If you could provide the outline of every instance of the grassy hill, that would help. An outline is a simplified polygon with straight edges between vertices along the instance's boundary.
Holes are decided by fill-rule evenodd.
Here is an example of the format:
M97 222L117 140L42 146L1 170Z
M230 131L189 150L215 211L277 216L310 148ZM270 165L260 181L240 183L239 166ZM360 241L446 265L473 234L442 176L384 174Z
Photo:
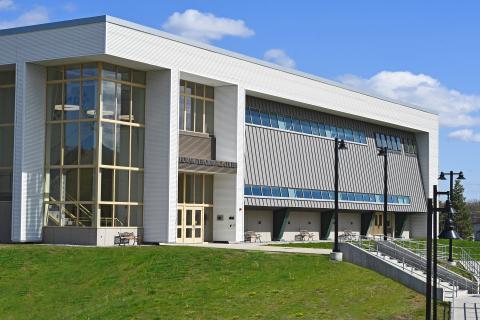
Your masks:
M3 319L349 319L419 319L424 317L424 297L405 287L373 272L347 263L333 263L325 256L282 254L199 248L162 246L157 247L96 248L32 245L0 246L0 313Z

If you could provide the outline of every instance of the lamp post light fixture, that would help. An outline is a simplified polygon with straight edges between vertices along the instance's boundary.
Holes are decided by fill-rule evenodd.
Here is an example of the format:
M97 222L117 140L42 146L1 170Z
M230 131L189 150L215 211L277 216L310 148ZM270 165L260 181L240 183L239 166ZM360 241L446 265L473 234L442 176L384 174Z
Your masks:
M334 210L334 244L333 251L331 257L332 260L342 260L342 255L341 255L338 241L339 217L339 174L339 150L343 150L347 149L344 140L340 140L337 137L334 144L335 150L334 149L335 154L335 160L334 165L335 169L334 194L334 201L335 205Z
M442 171L440 174L438 179L443 181L446 180L446 176L449 176L449 196L448 200L450 200L450 205L452 205L453 199L454 177L457 177L457 180L464 180L466 179L463 173L463 171L456 172L452 171L446 173ZM449 239L449 255L448 262L453 265L454 264L453 257L453 239ZM451 209L447 211L448 215L448 219L446 220L452 220L453 222L453 216L455 213Z
M384 198L383 219L383 231L384 239L386 242L387 238L387 221L388 199L388 147L384 147L379 150L378 155L379 156L383 156L384 158Z
M434 187L433 200L428 198L427 227L427 244L426 253L427 257L426 284L426 319L437 319L437 280L438 276L437 265L437 213L442 212L448 212L452 210L449 199L446 202L444 208L437 208L437 201L438 195L450 195L450 192L438 192L436 184ZM458 235L454 229L453 224L453 220L448 219L445 224L446 228L438 237L442 239L453 239ZM432 292L433 294L433 318L431 318L432 314ZM433 243L433 251L432 248L432 241ZM433 274L433 282L432 279L432 272Z

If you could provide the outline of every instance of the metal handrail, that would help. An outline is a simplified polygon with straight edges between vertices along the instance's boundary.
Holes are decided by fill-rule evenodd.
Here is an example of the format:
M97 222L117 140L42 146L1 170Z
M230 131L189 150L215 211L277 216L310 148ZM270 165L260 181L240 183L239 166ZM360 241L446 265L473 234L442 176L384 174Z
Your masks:
M426 270L426 261L422 261L425 258L415 253L410 250L399 245L394 240L398 240L391 237L387 237L387 242L383 241L383 235L381 236L372 236L368 237L364 236L358 236L341 239L346 242L357 243L360 248L369 249L366 251L373 251L377 253L377 256L380 253L391 257L402 263L403 268L415 274L417 274L423 277L425 276L423 271ZM444 287L447 291L452 289L441 284L441 282L446 282L452 285L456 296L458 293L458 286L460 285L470 292L478 293L479 291L478 283L476 283L467 279L460 284L458 280L448 275L448 273L437 276L437 286ZM404 251L400 253L398 247L408 252ZM421 270L421 274L415 271L414 269ZM393 249L390 245L394 245ZM383 253L382 250L382 244L383 246Z

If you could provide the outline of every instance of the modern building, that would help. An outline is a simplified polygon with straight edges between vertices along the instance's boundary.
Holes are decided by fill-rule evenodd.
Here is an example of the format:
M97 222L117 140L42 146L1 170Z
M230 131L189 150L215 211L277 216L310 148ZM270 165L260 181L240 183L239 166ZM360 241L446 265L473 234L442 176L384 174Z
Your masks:
M108 16L102 16L0 31L0 239L4 242L32 242L111 245L117 232L130 231L143 237L145 242L198 242L207 241L240 242L248 231L261 235L261 241L296 239L303 229L314 235L313 239L333 237L334 137L344 139L348 149L340 151L340 231L367 234L382 233L382 225L387 222L389 234L398 237L425 236L426 199L438 175L438 115L427 110L345 87L337 83ZM388 147L388 220L383 220L383 157L378 156L379 147Z

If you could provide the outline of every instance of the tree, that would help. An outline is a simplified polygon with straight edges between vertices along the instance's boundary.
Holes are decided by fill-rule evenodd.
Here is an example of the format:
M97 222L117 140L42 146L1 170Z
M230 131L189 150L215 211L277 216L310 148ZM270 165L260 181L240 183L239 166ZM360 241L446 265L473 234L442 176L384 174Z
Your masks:
M463 239L471 239L473 235L473 228L471 211L469 207L467 206L464 195L464 188L459 180L456 180L452 196L451 198L453 207L457 212L453 217L457 231Z

